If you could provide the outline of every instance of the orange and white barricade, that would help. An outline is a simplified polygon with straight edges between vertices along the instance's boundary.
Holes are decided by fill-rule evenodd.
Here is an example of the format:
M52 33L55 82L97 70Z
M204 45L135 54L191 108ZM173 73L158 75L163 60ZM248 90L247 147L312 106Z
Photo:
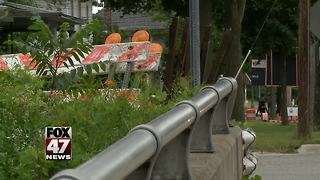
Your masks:
M81 63L77 61L71 56L73 60L74 66L73 68L66 59L58 62L52 58L52 63L57 63L58 67L58 73L68 72L75 68L80 67L87 64L92 64L102 62L114 62L117 64L116 71L120 72L124 72L126 69L127 62L135 62L133 72L138 71L157 71L159 67L161 55L161 52L157 53L153 52L149 53L149 49L151 42L148 41L144 42L138 42L120 43L112 44L96 45L89 54L85 54L85 58L80 59ZM32 59L30 53L24 54L19 53L15 54L0 55L0 71L14 70L17 66L18 67L29 69L31 74L35 74L35 62L32 62ZM65 62L69 67L65 67L63 62ZM92 73L95 73L94 69Z
M246 119L246 121L256 121L256 109L254 108L248 108L245 113Z

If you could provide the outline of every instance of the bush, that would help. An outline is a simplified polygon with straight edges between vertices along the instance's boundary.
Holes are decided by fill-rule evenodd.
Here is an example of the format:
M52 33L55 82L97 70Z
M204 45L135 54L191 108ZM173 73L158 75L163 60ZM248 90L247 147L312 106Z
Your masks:
M82 99L75 99L69 102L64 102L58 97L45 95L41 89L44 83L41 79L29 75L20 69L19 71L13 72L0 72L0 141L0 179L49 179L52 175L61 170L67 168L73 168L85 161L122 137L133 127L139 124L148 122L159 115L167 111L180 100L195 93L198 90L192 89L183 91L168 103L164 103L166 96L163 92L145 89L139 96L136 104L129 103L125 97L118 97L112 101L108 101L105 96L98 95L99 92L91 90L84 95L88 98ZM45 161L44 132L46 126L71 126L73 129L73 156L71 161Z

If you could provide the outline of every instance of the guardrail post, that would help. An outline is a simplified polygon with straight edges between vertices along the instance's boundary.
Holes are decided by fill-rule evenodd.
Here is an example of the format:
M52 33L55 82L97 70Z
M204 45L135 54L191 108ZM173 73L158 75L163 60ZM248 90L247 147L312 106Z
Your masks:
M229 134L229 121L231 118L233 110L235 100L237 93L237 84L236 80L232 78L222 77L216 82L218 83L221 81L229 81L232 85L232 91L230 95L222 99L219 98L219 101L215 108L213 115L214 120L212 124L213 131L213 134ZM211 88L217 92L219 96L220 97L221 97L221 93L220 89L215 86L209 86L206 88Z
M144 125L140 125L132 129L132 131L139 130L143 129L149 131L154 135L158 142L157 152L149 161L145 163L129 175L125 180L145 180L143 179L150 180L173 180L171 179L180 180L191 180L191 172L189 164L189 145L190 129L185 130L165 146L162 145L160 137L157 132L152 126L146 124Z
M212 90L216 93L218 97L218 101L217 105L208 110L205 114L200 117L200 120L196 121L195 122L192 129L191 152L196 153L210 153L214 152L214 148L212 140L212 133L221 134L229 134L229 128L228 121L230 120L236 95L237 83L234 79L222 77L216 82L218 83L221 81L228 81L232 86L231 94L223 98L220 97L224 97L222 93L224 93L222 89L216 85L206 86L200 91L204 91L208 89Z
M190 152L195 153L210 153L214 152L214 149L212 141L212 120L213 108L211 108L203 115L195 121L192 127L191 135L190 140ZM191 105L195 108L193 109L198 109L197 105L192 105L192 102L188 101L184 101L181 103L186 103ZM199 114L200 117L200 111L198 114Z

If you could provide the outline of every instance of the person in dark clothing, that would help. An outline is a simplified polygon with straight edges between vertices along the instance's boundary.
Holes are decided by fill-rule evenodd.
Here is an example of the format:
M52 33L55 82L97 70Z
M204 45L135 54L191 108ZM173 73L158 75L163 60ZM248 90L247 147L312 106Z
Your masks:
M266 97L263 95L262 95L259 100L258 108L256 114L256 116L262 116L262 113L266 113L267 111L266 101L267 101Z

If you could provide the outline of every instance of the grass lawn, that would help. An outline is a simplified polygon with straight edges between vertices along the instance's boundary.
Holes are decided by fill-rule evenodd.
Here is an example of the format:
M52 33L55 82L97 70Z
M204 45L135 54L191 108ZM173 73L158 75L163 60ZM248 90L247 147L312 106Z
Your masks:
M264 122L259 120L255 122L245 122L241 127L246 127L251 129L255 131L257 135L256 142L252 146L253 151L266 152L293 152L303 144L311 144L320 143L320 131L313 132L313 137L311 140L303 141L297 139L297 124L291 124L287 126L283 126L279 124Z

